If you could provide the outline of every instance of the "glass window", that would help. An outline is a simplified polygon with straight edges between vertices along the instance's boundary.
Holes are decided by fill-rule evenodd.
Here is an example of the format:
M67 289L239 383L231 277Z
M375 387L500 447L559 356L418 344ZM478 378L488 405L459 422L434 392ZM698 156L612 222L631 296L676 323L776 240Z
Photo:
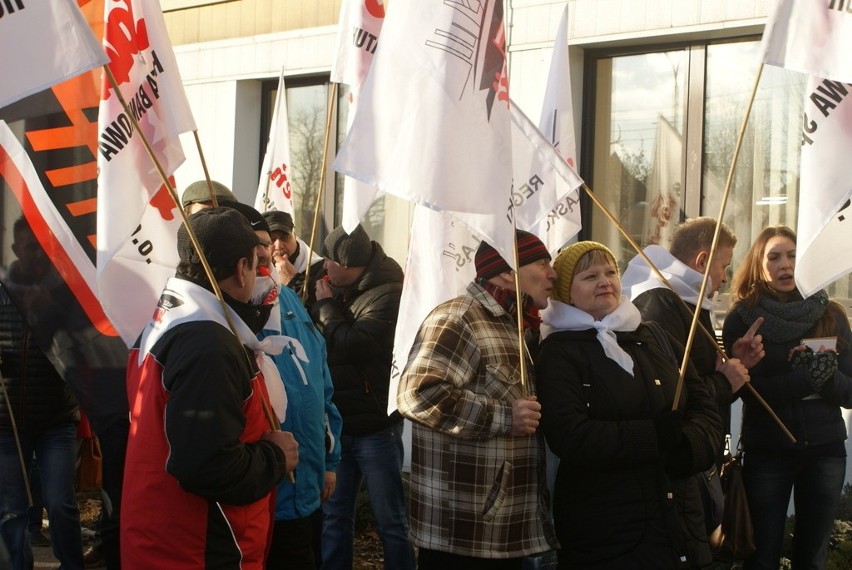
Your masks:
M317 221L317 232L314 238L314 250L321 254L324 237L335 227L340 224L343 194L343 176L333 171L334 155L345 138L349 107L347 86L338 85L334 119L331 124L329 135L336 144L328 144L328 154L323 165L328 102L333 85L327 82L308 79L286 79L286 83L292 169L292 179L296 232L304 241L309 242L317 200L320 176L325 165L325 177L322 202ZM374 202L362 223L369 236L381 243L387 254L403 265L407 254L408 236L412 218L412 207L407 201L391 196L383 196ZM264 92L264 130L261 134L262 146L260 155L262 160L277 91L277 80L267 82Z
M594 73L594 121L584 126L592 157L591 187L640 247L653 243L668 246L673 228L683 219L700 215L717 216L742 122L759 67L759 41L753 39L691 46L659 52L622 55L590 52L588 58ZM736 267L757 234L766 226L781 224L796 229L797 217L802 108L806 80L803 75L764 65L734 171L724 221L733 228L739 240L732 266ZM598 208L589 203L591 225L582 234L612 247L623 268L636 252ZM850 278L843 278L828 288L830 294L849 307Z
M670 51L599 59L596 63L597 74L595 103L593 189L613 215L620 220L631 237L643 247L652 243L668 245L673 227L684 219L684 130L688 53L684 50ZM591 239L614 246L614 253L624 265L636 252L598 208L594 207L592 214Z
M734 266L742 259L753 239L763 228L772 225L785 225L796 229L802 106L805 76L764 65L734 171L724 220L733 228L740 244L735 251ZM717 216L746 107L752 92L759 63L759 42L741 42L707 46L706 93L704 123L705 130L701 211L707 215Z

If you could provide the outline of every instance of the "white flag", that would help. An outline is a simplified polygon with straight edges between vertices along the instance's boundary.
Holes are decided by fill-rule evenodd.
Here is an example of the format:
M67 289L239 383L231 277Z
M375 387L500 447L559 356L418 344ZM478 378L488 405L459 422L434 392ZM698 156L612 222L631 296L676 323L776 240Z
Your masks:
M35 1L7 0L0 4L0 74L3 78L0 82L0 108L107 62L107 57L74 0L41 0Z
M166 280L173 275L177 264L176 235L181 218L140 138L106 78L99 111L98 160L99 172L97 257L98 291L103 308L126 343L132 344L151 316ZM196 129L166 30L162 13L157 0L129 0L122 5L106 2L104 46L111 59L109 66L130 109L151 145L167 175L171 175L185 158L177 135Z
M335 51L337 56L333 63L331 71L331 81L346 84L349 88L349 103L347 130L351 128L357 110L358 96L371 66L378 44L379 35L384 21L385 11L382 0L345 0L342 2ZM342 227L348 232L352 232L365 216L371 205L381 193L376 187L359 181L349 176L345 176L341 220Z
M406 199L438 209L505 216L511 182L508 94L502 0L484 0L474 3L390 2L381 35L381 44L359 98L359 106L351 128L335 163L336 170Z
M332 64L330 79L333 82L349 85L351 95L356 96L367 75L377 48L379 36L385 16L385 10L382 0L343 0L341 8L335 46L336 57Z
M254 208L260 212L276 210L293 214L294 210L292 197L290 148L289 137L289 128L284 77L282 68L271 123L270 132L262 167Z
M852 208L849 208L852 195L852 132L852 85L811 77L807 88L804 109L804 128L801 161L797 240L796 284L804 297L809 296L852 271Z
M582 180L558 152L514 102L511 102L513 187L511 198L511 204L515 212L517 227L531 232L543 239L546 235L554 242L562 240L555 249L576 235L581 228L579 194L577 189L583 184ZM544 241L550 252L554 251L549 243ZM559 238L550 232L558 229Z
M557 31L539 125L540 131L551 143L572 169L576 169L576 149L568 46L567 42L569 7L566 3ZM579 223L579 210L575 208L574 199L579 196L571 196L553 206L547 216L534 226L530 231L540 237L552 255L577 234Z
M764 31L762 43L762 59L765 63L805 73L809 75L852 83L852 59L849 55L850 38L852 38L852 8L847 0L776 0L775 10L770 14Z
M647 243L660 245L669 247L676 227L680 222L680 214L683 202L683 144L681 135L670 122L662 116L658 116L654 155L647 182L647 209L645 213L643 236Z
M397 410L396 397L400 376L406 365L408 356L420 325L432 310L441 303L464 293L467 286L475 277L474 257L481 238L463 223L448 212L436 211L421 205L416 205L410 236L409 249L394 342L393 359L388 399L388 415ZM427 242L431 247L422 247Z

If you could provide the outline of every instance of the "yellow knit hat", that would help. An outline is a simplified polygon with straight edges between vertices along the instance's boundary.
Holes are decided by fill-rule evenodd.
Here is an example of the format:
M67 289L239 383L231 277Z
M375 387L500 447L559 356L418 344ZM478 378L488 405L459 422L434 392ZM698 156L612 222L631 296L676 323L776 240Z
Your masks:
M571 302L570 293L577 264L584 255L594 250L600 250L609 256L618 271L617 263L613 254L605 245L592 241L582 241L565 247L558 255L552 265L557 274L557 278L551 293L553 299L567 304Z

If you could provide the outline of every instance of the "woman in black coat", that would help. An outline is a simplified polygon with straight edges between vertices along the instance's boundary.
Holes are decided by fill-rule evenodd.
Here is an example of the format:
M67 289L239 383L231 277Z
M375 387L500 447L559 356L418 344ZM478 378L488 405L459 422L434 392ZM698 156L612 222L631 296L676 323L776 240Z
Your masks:
M581 242L564 249L553 263L558 275L549 306L543 313L542 334L545 338L536 362L538 396L542 406L542 427L550 447L560 459L554 498L554 519L562 549L559 554L560 568L702 568L712 562L705 531L703 512L695 474L712 464L721 426L712 396L690 365L677 411L671 411L680 367L670 338L658 327L641 323L638 310L622 294L615 258L605 246L594 242Z
M764 229L758 236L734 276L731 291L735 304L724 323L723 337L727 350L761 316L764 320L760 328L766 355L749 372L752 384L783 422L797 440L795 444L784 435L775 422L750 394L743 394L744 411L741 441L744 452L743 472L757 551L743 564L746 569L779 567L788 504L793 489L796 520L793 542L792 568L822 568L825 564L828 543L845 475L846 455L844 442L847 436L841 409L852 407L852 358L850 328L843 306L829 300L826 291L819 291L807 298L801 297L795 282L796 235L790 228L779 226ZM833 340L816 341L813 350L805 348L802 339L830 336Z

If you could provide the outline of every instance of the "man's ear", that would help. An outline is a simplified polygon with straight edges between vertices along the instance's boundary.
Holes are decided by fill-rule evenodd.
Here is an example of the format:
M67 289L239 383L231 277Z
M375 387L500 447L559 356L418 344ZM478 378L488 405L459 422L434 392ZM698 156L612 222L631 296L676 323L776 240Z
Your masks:
M514 271L507 271L499 274L492 279L497 280L497 285L504 289L509 289L514 290L515 286Z
M707 268L707 260L709 256L707 251L702 250L698 253L694 259L693 266L698 272L703 274Z
M237 279L238 285L241 287L245 286L247 279L247 272L250 271L254 272L254 269L249 268L248 258L243 257L238 260L235 275Z

